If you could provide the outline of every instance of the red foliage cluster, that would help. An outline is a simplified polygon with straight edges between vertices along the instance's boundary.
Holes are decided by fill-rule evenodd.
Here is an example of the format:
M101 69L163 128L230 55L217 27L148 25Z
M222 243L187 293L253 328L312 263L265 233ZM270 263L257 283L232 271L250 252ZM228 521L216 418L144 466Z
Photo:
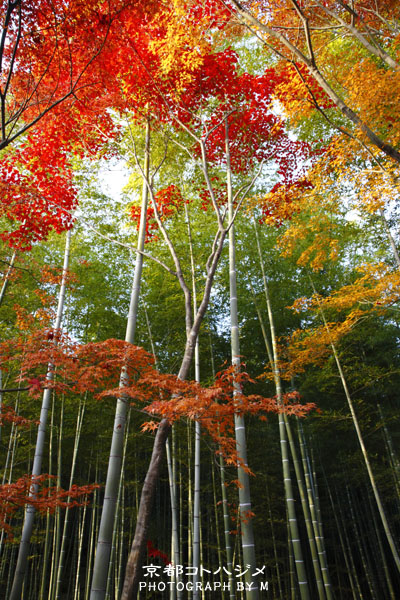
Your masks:
M164 221L173 216L181 210L185 201L178 186L172 184L158 191L155 195L155 201L158 214L163 222ZM158 229L157 223L155 219L155 214L153 206L149 206L147 211L146 230L146 242L156 238L154 231ZM141 208L135 204L131 208L131 218L136 224L138 230L140 225Z
M308 179L297 179L299 180L286 184L281 182L277 183L265 197L259 200L258 205L261 208L262 216L259 220L260 224L266 222L280 228L284 222L291 219L293 215L300 211L300 205L296 200L303 195L308 190L313 189L313 185Z
M33 424L37 424L37 422L18 415L12 407L3 404L1 408L0 415L0 427L7 423L13 423L18 426L28 428Z
M26 474L13 483L9 484L0 485L0 528L4 529L10 538L12 538L12 530L8 522L18 509L29 504L41 512L49 511L52 512L58 507L63 508L70 508L74 506L81 506L87 503L87 496L91 494L100 485L94 484L81 486L73 485L68 491L58 487L50 487L45 483L49 480L54 480L55 476L45 474L35 477ZM33 487L36 490L32 493Z
M15 247L26 249L53 230L59 232L71 226L78 196L72 182L71 159L73 155L91 157L104 145L104 134L108 139L118 133L109 108L141 118L143 114L156 114L159 121L167 121L177 126L176 118L207 138L208 159L215 164L225 164L225 116L228 120L232 169L236 172L244 172L261 160L274 160L278 176L285 183L296 179L299 162L310 152L306 144L292 141L285 133L281 120L272 109L273 97L286 75L270 68L260 76L241 74L236 53L232 49L206 54L208 32L222 29L230 20L229 11L217 0L187 4L188 22L206 23L200 61L189 64L171 61L166 72L162 53L153 44L168 37L168 17L157 18L157 12L170 10L158 3L133 0L96 0L88 4L81 0L70 2L24 2L23 33L18 50L18 64L14 65L13 84L13 102L22 107L26 121L39 120L23 144L0 160L1 191L3 196L2 213L10 222L1 238ZM168 218L177 207L178 190L171 187L158 192L157 199L163 218ZM10 28L6 55L10 61L15 41ZM132 218L138 220L138 209L133 207ZM155 227L150 214L149 233ZM187 71L187 77L183 76L182 69Z
M45 238L51 230L60 232L70 226L72 222L72 213L77 203L76 193L71 183L71 171L68 165L65 152L58 146L37 135L31 134L25 143L15 150L3 156L0 161L0 189L2 197L1 205L1 214L6 217L11 226L15 222L21 223L17 230L10 229L2 232L0 238L14 247L23 250L29 249L35 241Z
M284 411L302 417L315 408L313 404L301 405L297 395L288 396L283 407L278 405L276 398L267 398L259 395L238 393L237 384L242 385L253 382L245 370L238 374L232 366L218 373L212 386L204 387L193 381L181 381L174 375L160 373L154 366L154 357L144 349L120 340L111 339L100 343L92 343L81 346L73 343L59 332L45 331L31 336L28 344L26 340L11 344L4 343L0 345L0 359L4 367L18 356L21 360L21 374L17 380L29 383L31 395L38 395L43 387L50 387L61 391L80 394L87 391L96 394L98 398L111 397L131 399L132 403L158 419L165 418L171 423L184 417L200 422L203 428L221 448L227 461L233 463L238 461L234 437L234 415L251 414L265 420L267 413ZM48 363L55 367L58 375L54 380L49 380L45 373ZM154 420L143 424L143 429L152 431L158 427Z

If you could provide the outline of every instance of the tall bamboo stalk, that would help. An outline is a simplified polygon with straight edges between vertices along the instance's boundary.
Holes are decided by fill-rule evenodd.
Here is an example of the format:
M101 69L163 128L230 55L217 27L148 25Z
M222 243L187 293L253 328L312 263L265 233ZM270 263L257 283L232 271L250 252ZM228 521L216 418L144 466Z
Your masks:
M103 600L106 592L108 568L112 543L114 520L121 473L122 458L125 429L129 403L128 399L121 397L117 401L105 489L93 574L90 600ZM126 331L125 341L134 344L135 336L143 261L143 253L146 231L146 222L148 198L148 187L144 179L142 189L142 201L135 267ZM143 172L148 179L149 174L150 156L150 123L148 118L146 125L145 142L145 152ZM125 369L122 369L120 379L120 387L127 387L127 375Z
M183 380L187 379L194 354L196 340L210 300L210 296L216 271L226 237L233 223L233 218L225 227L223 213L219 207L209 174L206 143L209 132L206 137L197 138L192 131L190 136L195 139L199 145L201 154L201 166L206 184L217 220L218 227L205 266L206 275L203 295L194 320L192 314L191 291L185 280L180 261L175 248L161 219L151 182L144 174L142 169L142 175L146 180L156 220L175 265L175 273L184 295L185 305L186 343L177 378ZM159 424L155 438L152 454L142 490L135 533L126 569L124 586L121 600L132 600L136 597L140 579L142 562L145 549L146 537L150 521L151 507L154 498L156 486L160 473L166 441L171 429L168 419L164 418ZM241 195L234 212L235 219L242 202L257 178L259 172L246 187L239 190ZM187 127L179 121L183 128L189 131Z
M68 529L70 513L70 509L66 508L65 515L59 557L57 573L57 577L55 591L55 598L58 600L61 596L61 585L66 555L66 550ZM73 452L70 475L69 488L72 487L74 478L78 451L82 428L83 418L85 410L85 403L79 405L76 426ZM67 497L67 502L70 502L70 497Z
M324 542L322 531L322 526L318 517L318 512L315 499L315 488L313 484L313 479L308 458L304 434L302 424L298 418L298 432L299 442L306 488L306 492L304 492L304 501L308 503L310 517L312 525L313 537L317 550L317 555L320 564L326 596L328 600L332 600L333 597Z
M175 598L181 599L182 595L182 591L177 591L177 583L179 582L179 578L177 568L180 563L179 552L178 521L177 515L178 513L176 503L176 486L174 486L174 479L172 461L169 439L166 439L166 450L169 480L171 506L172 528L172 543L171 545L172 549L173 563L175 568L172 580L175 585L171 586L170 596L171 600Z
M125 432L125 436L122 455L121 473L122 473L119 484L115 513L114 520L112 542L108 571L107 585L106 590L106 596L108 599L112 585L112 578L113 570L115 570L115 564L114 566L116 551L116 540L118 529L118 520L120 517L121 498L123 489L123 476L126 458L127 447L129 434L130 420L131 413L129 411L127 418ZM123 523L121 525L123 528Z
M193 522L193 556L192 560L193 572L193 599L198 600L199 596L199 592L197 584L199 580L200 564L200 450L201 428L200 424L197 420L195 423L195 440L194 463ZM196 278L191 227L189 211L185 203L185 213L187 224L189 245L192 282L193 314L195 318L197 311L197 299ZM195 382L200 382L199 336L197 336L195 347L194 359L195 363Z
M222 453L221 450L218 454L218 461L221 486L222 508L223 515L224 537L225 544L226 564L228 573L229 589L229 596L230 600L234 600L236 596L234 587L233 572L232 568L233 564L233 554L231 542L230 527L230 520L225 473L225 467ZM213 378L215 378L215 367L212 343L211 334L209 330L210 359L211 361L211 367Z
M385 443L389 455L389 459L396 488L399 499L400 497L400 462L394 448L393 441L389 431L387 427L381 405L378 402L378 410L383 428L384 438Z
M310 277L312 288L317 300L321 316L330 341L330 344L348 404L356 433L363 457L377 506L378 511L392 555L398 571L400 572L400 557L392 534L389 525L372 469L364 442L361 430L348 387L336 347L332 340L328 323L327 323L323 309L318 299L318 294Z
M258 600L259 595L258 582L252 575L256 570L256 564L253 526L251 516L251 504L249 476L246 469L248 465L247 456L247 449L244 417L236 413L234 418L235 424L236 449L239 460L243 462L238 467L239 493L239 511L241 523L243 556L244 564L249 565L245 575L246 587L246 599L251 600ZM225 147L227 178L227 195L229 220L232 224L229 231L229 266L230 300L231 343L232 364L238 374L240 370L240 352L238 318L236 261L235 229L233 219L234 212L229 140L229 128L227 118L225 124ZM234 385L234 402L240 407L241 385L235 380Z
M10 600L19 600L21 596L23 584L27 567L30 543L34 521L35 509L33 505L28 504L26 509L17 563L10 598ZM47 420L51 396L51 390L48 386L44 391L43 396L33 465L32 472L32 477L37 477L41 475L42 459L43 455ZM63 271L58 304L57 313L54 325L54 330L60 330L62 322L66 290L67 274L70 250L71 230L68 230L66 237ZM54 378L54 365L49 362L47 374L47 382L52 382ZM31 488L30 493L30 497L35 498L38 490L38 485L34 484Z
M92 570L92 563L94 552L95 540L97 536L97 527L98 501L98 497L99 493L97 487L94 491L93 498L90 523L89 541L88 543L89 545L86 566L85 593L85 600L89 597L90 585L91 574ZM95 481L99 480L98 479L98 456L96 460L95 475Z
M316 540L314 536L314 530L311 518L310 508L307 502L307 495L296 447L288 416L283 414L288 439L294 466L300 497L308 538L311 554L313 566L317 587L319 599L322 600L326 599L324 583L322 578L321 567L317 549ZM331 600L332 596L330 593L329 597Z
M56 507L54 527L53 557L52 562L51 580L52 584L50 588L51 594L51 600L56 597L55 596L57 584L57 575L59 563L62 535L61 526L61 512L60 507ZM62 446L64 415L64 395L62 398L60 410L60 416L58 436L57 461L57 476L56 483L57 487L61 487L62 465Z
M293 549L296 570L300 592L301 600L309 600L310 597L307 577L303 557L299 532L295 508L295 502L292 481L290 471L288 445L284 415L282 411L279 414L279 427L281 454L285 496L288 514L288 519L291 542ZM264 267L257 226L254 220L254 228L259 259L260 266L262 274L264 290L267 306L267 310L269 322L272 348L272 367L278 404L283 407L283 396L281 379L278 364L278 353L276 340L275 327L269 293L268 285Z

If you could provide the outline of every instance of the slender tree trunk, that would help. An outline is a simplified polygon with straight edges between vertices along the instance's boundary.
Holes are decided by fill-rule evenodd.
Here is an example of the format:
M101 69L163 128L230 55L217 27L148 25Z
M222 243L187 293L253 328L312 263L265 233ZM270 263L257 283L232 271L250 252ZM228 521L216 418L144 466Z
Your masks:
M357 436L372 488L380 517L392 555L398 571L400 572L400 557L397 550L396 545L389 526L378 488L377 487L367 451L364 442L361 430L359 425L358 420L347 384L347 383L335 345L331 339L330 344L348 404ZM330 330L322 307L319 302L319 309L326 330L330 339ZM318 297L314 286L310 278L311 283L314 293Z
M157 430L150 462L141 495L137 519L137 524L127 565L123 590L121 600L135 600L137 594L141 572L142 563L146 542L146 537L149 525L152 504L164 454L164 445L172 426L166 419L162 419ZM219 236L207 263L207 274L205 290L194 321L187 335L187 340L179 372L177 378L183 380L187 378L194 353L195 345L199 330L208 306L212 285L226 235L226 231L222 231ZM191 312L191 304L185 308ZM192 322L190 314L187 321Z
M247 448L245 430L245 422L243 416L236 413L234 418L235 424L236 449L239 459L243 465L238 465L239 495L239 511L241 524L243 560L245 565L250 565L245 574L246 588L246 599L251 600L258 600L259 596L258 583L257 579L251 575L256 572L256 560L252 519L249 475L246 469L248 465L247 458ZM232 181L230 158L228 121L225 120L225 148L227 167L227 192L229 220L232 224L229 231L229 265L230 299L231 341L232 364L238 374L240 370L240 355L237 298L235 230L233 221L234 209L233 204ZM240 400L241 388L239 383L235 381L234 386L234 401L240 408Z
M17 251L15 249L10 260L9 267L4 278L3 284L0 291L0 307L2 303L5 296L6 291L12 271L14 267L15 260L17 255Z
M29 503L26 509L16 569L14 576L13 586L11 591L10 600L19 600L21 596L23 583L27 569L29 550L34 521L35 507ZM32 471L32 476L36 477L41 475L42 461L48 413L50 404L51 394L51 390L48 386L44 391L36 444L35 453ZM62 280L59 295L57 314L54 326L54 330L60 330L62 321L66 289L67 272L69 261L71 230L68 230L66 237ZM48 367L47 379L50 383L54 377L54 366L50 363ZM30 497L35 498L38 489L38 485L33 485L30 492Z
M297 520L295 509L295 501L289 463L289 454L287 444L288 444L284 416L282 412L279 415L279 426L280 442L285 495L288 514L289 529L294 556L296 570L300 592L301 600L310 600L308 583L305 569ZM259 239L257 226L254 221L254 227L257 247L262 275L269 322L273 357L272 366L277 398L279 405L283 407L283 396L281 380L278 364L278 354L274 322L267 280L264 267Z
M67 537L70 513L70 509L67 508L65 512L60 552L59 557L55 595L56 600L58 600L61 596L61 587L64 565L65 565ZM72 487L74 478L78 451L85 408L85 402L79 406L76 426L73 452L70 476L69 487L70 489ZM70 502L70 497L67 497L67 502Z
M129 399L121 397L117 401L113 432L107 473L106 484L94 565L90 600L103 600L106 592L107 576L111 550L115 514L120 480L125 429L129 403ZM148 186L143 180L141 213L137 246L136 262L126 329L125 341L134 344L135 336L143 261L143 253L146 231L146 223L148 196ZM146 133L144 167L144 172L147 178L149 174L150 152L150 124L148 119L146 126ZM120 387L124 387L128 384L126 372L122 369L120 380Z
M192 560L193 572L193 600L199 600L199 591L197 587L197 582L199 581L200 565L200 450L201 428L200 422L195 421L195 440L194 463L193 523L193 556ZM185 203L185 212L187 223L190 255L192 283L193 312L195 317L197 310L197 301L196 278L191 229L190 218L187 205ZM195 363L195 382L200 382L199 336L197 336L194 355Z

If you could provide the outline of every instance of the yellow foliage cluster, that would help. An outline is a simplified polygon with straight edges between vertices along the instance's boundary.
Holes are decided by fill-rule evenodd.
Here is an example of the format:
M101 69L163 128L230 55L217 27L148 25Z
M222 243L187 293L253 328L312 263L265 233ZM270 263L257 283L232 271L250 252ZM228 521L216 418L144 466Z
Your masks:
M334 173L338 186L342 183L348 187L351 187L353 208L365 212L372 214L384 209L390 202L399 197L400 193L400 184L397 167L391 164L386 164L382 167L375 164L368 168L364 166L371 162L371 156L357 141L342 137L336 137L330 144L315 170L319 170L321 174L319 179L323 182L323 176L330 172ZM356 161L365 160L364 165L358 166Z
M150 48L160 59L160 66L165 75L178 74L176 91L178 95L190 82L193 74L202 64L205 53L210 50L210 40L207 34L208 21L205 17L203 21L199 20L188 19L188 3L178 0L172 0L168 4L164 4L157 21L162 20L165 24L165 30L162 35L154 36L150 44Z
M290 308L297 312L310 312L318 314L346 313L342 319L296 330L291 336L280 341L279 348L279 354L282 358L279 362L279 368L282 378L289 380L298 374L304 372L307 365L323 365L331 353L333 347L359 322L372 312L381 314L400 300L400 270L393 271L388 265L382 263L376 264L365 264L358 268L360 275L352 284L347 285L325 297L315 293L311 298L302 297L296 300ZM272 369L268 366L264 375L268 378L273 379Z
M363 121L372 125L392 146L397 147L400 142L400 106L399 102L400 94L400 71L396 71L385 69L374 60L363 58L348 72L342 67L342 71L347 73L343 86L348 90L348 101L351 107L358 112Z
M293 218L278 240L278 245L284 257L291 256L302 247L302 242L308 242L297 258L297 264L302 267L309 265L313 271L318 271L323 267L327 260L334 260L338 257L339 245L335 230L335 218L338 213L338 204L335 198L320 195L316 189L298 198L296 204L298 212Z
M351 311L362 309L363 312L374 309L381 311L392 306L400 300L400 273L399 269L393 270L386 264L381 262L377 264L364 264L356 269L361 274L354 283L344 286L329 296L323 297L316 295L311 298L309 302L309 308L319 308L337 310L335 311L353 310ZM298 299L292 307L296 310L300 310L304 303L304 299Z
M355 324L361 315L358 311L355 311L342 322L333 322L311 328L296 330L288 340L287 352L287 362L281 364L282 371L284 378L289 379L298 374L304 371L306 366L312 364L317 366L323 364L332 351L332 346L338 343L342 337L348 333Z
M283 377L289 379L295 375L304 371L307 364L322 365L332 350L332 345L336 345L358 322L373 311L381 314L400 300L400 270L393 271L388 265L381 263L377 264L365 264L358 268L360 275L354 283L344 286L327 297L315 294L310 298L303 297L296 300L291 308L297 312L310 311L317 313L322 310L324 314L330 314L334 311L347 313L343 320L322 324L308 328L296 330L286 341L286 347L282 352L286 359L279 364Z

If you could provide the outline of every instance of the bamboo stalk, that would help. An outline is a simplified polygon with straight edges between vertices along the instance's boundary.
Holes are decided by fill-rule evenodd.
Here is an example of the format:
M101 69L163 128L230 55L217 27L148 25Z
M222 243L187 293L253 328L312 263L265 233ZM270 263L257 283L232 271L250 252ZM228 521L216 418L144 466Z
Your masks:
M10 600L20 600L23 583L27 569L30 541L33 529L35 510L32 504L28 504L26 509L19 551ZM42 460L43 454L47 421L51 395L51 390L48 386L44 391L36 444L32 475L34 477L41 475ZM55 330L60 330L63 315L67 280L67 271L69 262L71 230L68 230L66 238L62 280L59 295L58 307L54 327ZM47 380L52 381L54 377L54 367L50 362L47 373ZM38 487L36 483L31 489L30 494L33 499L36 496Z
M106 591L108 568L111 552L114 522L117 499L121 475L121 471L124 437L129 401L125 398L119 398L117 402L114 423L103 504L94 566L90 600L104 600ZM142 201L135 268L131 294L130 305L127 320L125 340L133 345L135 337L143 260L143 253L146 231L146 223L148 196L148 188L144 179L142 190ZM146 127L145 155L144 162L144 173L148 179L150 160L150 122L147 118ZM120 387L124 387L128 384L126 372L122 368L120 380Z
M250 485L248 471L247 448L244 417L236 412L234 418L236 445L236 449L239 461L238 472L239 488L238 492L239 498L239 511L241 523L242 539L242 547L244 564L249 565L245 575L247 600L258 600L259 596L258 581L252 574L256 572L256 563L253 527L251 515L251 506ZM237 288L236 261L235 229L233 221L234 211L233 202L232 177L230 159L229 130L228 122L225 118L225 148L227 183L228 214L229 220L232 224L229 230L229 275L230 297L231 341L231 348L232 364L237 375L240 371L240 351L238 317ZM233 401L240 407L241 386L235 379L234 384Z

